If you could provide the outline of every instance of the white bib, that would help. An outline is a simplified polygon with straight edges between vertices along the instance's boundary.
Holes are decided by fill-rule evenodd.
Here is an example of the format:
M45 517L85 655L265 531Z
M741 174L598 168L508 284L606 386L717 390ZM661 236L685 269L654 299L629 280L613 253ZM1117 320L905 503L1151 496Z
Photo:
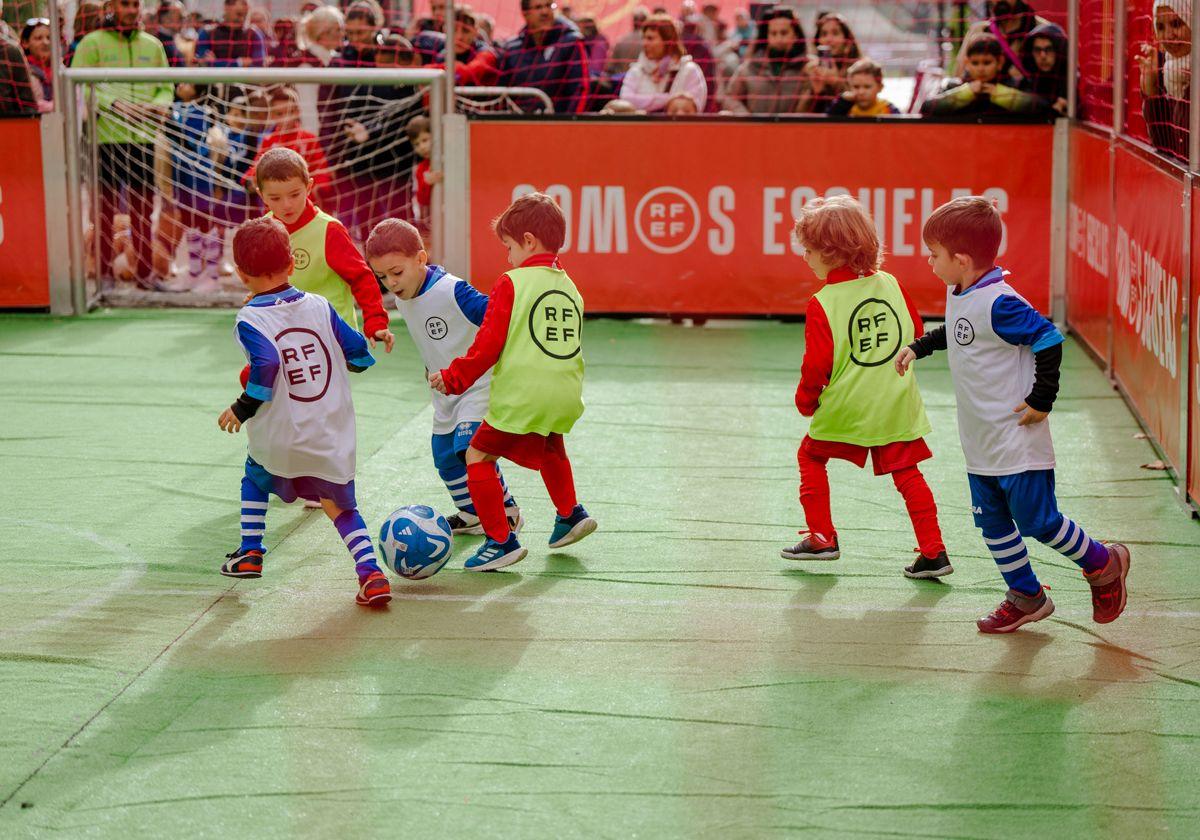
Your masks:
M396 306L404 321L427 371L434 372L445 369L455 359L466 354L480 329L464 315L455 298L455 286L461 279L444 273L423 293L409 300L396 299ZM451 433L459 423L481 421L487 412L492 374L490 370L461 395L444 395L431 390L434 412L433 434Z
M1049 420L1022 427L1018 425L1021 414L1013 411L1030 393L1035 379L1034 356L1031 347L1011 345L996 333L992 325L992 306L999 296L1008 295L1025 300L1003 280L956 295L948 289L945 322L949 363L956 393L959 435L969 473L989 476L1014 474L1030 470L1054 469L1055 463Z
M356 452L356 426L344 351L338 342L330 321L330 304L324 297L306 292L300 299L271 306L243 306L236 321L248 323L275 345L280 357L280 368L272 387L273 395L246 424L249 455L271 474L286 478L309 476L344 485L354 479Z

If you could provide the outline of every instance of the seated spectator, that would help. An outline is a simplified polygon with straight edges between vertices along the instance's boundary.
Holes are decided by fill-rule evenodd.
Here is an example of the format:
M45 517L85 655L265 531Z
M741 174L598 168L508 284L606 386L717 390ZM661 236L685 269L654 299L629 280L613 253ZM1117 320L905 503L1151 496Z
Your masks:
M847 75L848 67L862 57L857 41L846 19L838 14L826 12L818 16L816 23L816 57L808 63L810 93L802 98L797 110L806 113L825 113L848 88Z
M20 42L29 72L38 111L45 114L53 109L53 77L49 20L45 18L35 18L27 21L21 31Z
M187 62L181 50L177 38L183 30L185 9L181 0L162 0L155 13L156 35L162 44L170 66L175 67L186 66Z
M1048 106L1035 96L999 82L1004 56L999 40L990 35L983 34L973 39L966 49L965 64L968 76L968 81L924 102L921 110L924 115L946 115L973 116L1018 113L1036 113L1048 110Z
M520 0L525 26L519 34L499 45L499 84L506 87L531 87L540 89L550 97L556 113L577 113L583 109L587 100L589 85L586 51L580 33L573 23L562 17L556 17L554 0Z
M221 23L206 27L198 36L194 60L197 64L220 67L261 67L265 65L266 55L266 44L263 34L247 24L248 6L247 0L224 0L224 17Z
M673 97L667 104L666 111L667 116L682 116L695 115L699 113L697 105L694 99L686 95Z
M622 99L615 99L606 103L599 113L602 115L644 115L645 111L639 109L631 103Z
M1190 26L1191 0L1156 0L1154 7L1154 44L1143 44L1137 58L1140 71L1140 85L1143 98L1143 112L1152 144L1161 152L1186 161L1189 156L1189 143L1192 34Z
M880 95L883 89L883 69L871 59L860 59L848 68L847 75L849 90L833 104L827 113L832 116L869 117L900 113L899 109Z
M707 88L702 72L689 55L685 55L675 23L668 15L660 14L649 17L642 28L643 46L641 55L624 76L620 97L646 113L660 113L665 111L669 102L679 96L689 96L695 103L698 110L702 110L707 100Z
M1035 28L1024 41L1020 58L1027 74L1019 81L1018 89L1039 96L1057 113L1065 115L1067 111L1067 37L1060 27L1051 22Z
M960 77L965 76L966 49L974 38L986 34L995 38L1001 43L1002 57L1002 66L997 78L1003 85L1015 87L1026 74L1026 68L1022 66L1019 57L1022 53L1025 39L1036 28L1051 22L1036 15L1033 9L1023 0L995 0L989 4L989 17L971 26L963 39L958 57L956 73Z
M771 114L796 112L802 97L809 89L805 35L800 22L791 7L777 6L764 13L760 19L755 47L730 78L723 104L725 109L736 114Z
M269 149L280 146L292 149L306 160L313 183L313 202L320 203L328 193L331 180L328 162L318 139L314 134L303 129L300 120L300 97L293 88L285 86L276 89L269 98L269 122L272 130L263 138L257 158L245 175L245 184L250 188L255 188L254 174L257 163Z

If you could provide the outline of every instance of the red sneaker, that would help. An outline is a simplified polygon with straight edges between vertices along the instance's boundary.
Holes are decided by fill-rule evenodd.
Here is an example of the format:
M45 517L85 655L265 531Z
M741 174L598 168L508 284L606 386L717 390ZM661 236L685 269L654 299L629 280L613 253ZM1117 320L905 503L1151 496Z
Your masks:
M252 549L244 552L239 550L225 556L227 560L219 570L222 575L238 578L258 578L262 577L263 554L261 550Z
M836 536L828 537L822 534L811 531L799 531L801 535L808 534L801 542L793 546L782 549L780 553L782 558L796 560L824 560L831 561L840 558L840 551Z
M1103 624L1112 622L1121 615L1126 605L1127 593L1125 582L1130 568L1130 552L1125 545L1118 543L1110 543L1106 545L1109 558L1108 563L1103 569L1084 575L1091 588L1094 622Z
M360 589L356 597L356 603L362 606L369 606L373 607L386 605L391 599L390 581L382 572L373 572L361 581Z
M977 626L980 632L994 634L1013 632L1025 624L1041 620L1054 613L1054 605L1044 587L1036 596L1029 596L1012 589L1007 590L1005 598L992 613L977 620Z

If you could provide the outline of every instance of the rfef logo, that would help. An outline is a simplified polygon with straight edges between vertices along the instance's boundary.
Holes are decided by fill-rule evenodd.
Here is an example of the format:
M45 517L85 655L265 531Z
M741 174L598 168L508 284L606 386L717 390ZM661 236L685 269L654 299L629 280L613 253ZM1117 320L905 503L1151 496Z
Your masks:
M304 249L297 248L293 250L293 257L295 264L295 270L302 271L308 268L311 262L310 254Z
M331 354L316 331L305 328L289 328L276 335L274 341L279 350L284 377L290 399L303 402L315 402L324 396L330 384Z
M581 352L581 314L573 299L563 291L551 290L538 297L530 311L529 318L529 332L536 346L546 355L556 359L567 360Z
M900 320L894 308L886 300L869 298L860 302L852 312L848 329L849 335L851 361L859 366L874 367L887 363L898 353L902 336Z
M954 326L954 337L956 342L961 346L968 346L974 341L975 333L973 326L970 321L965 318L960 317L956 322Z
M701 220L699 208L694 199L687 193L675 187L666 186L653 189L642 197L635 210L634 225L636 233L647 248L658 253L669 254L680 252L690 246L700 232Z

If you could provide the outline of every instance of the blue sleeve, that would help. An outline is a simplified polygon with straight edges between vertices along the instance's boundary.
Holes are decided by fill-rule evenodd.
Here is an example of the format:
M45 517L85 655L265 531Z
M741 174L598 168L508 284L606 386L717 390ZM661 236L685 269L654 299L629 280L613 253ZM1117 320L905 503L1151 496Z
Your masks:
M253 67L261 67L265 66L266 54L266 47L265 36L255 28L251 27L250 30L252 34L252 42L250 59Z
M1001 295L993 302L991 314L993 331L1009 344L1030 346L1035 353L1062 343L1065 339L1052 322L1047 319L1027 303L1011 295Z
M237 323L237 337L250 364L250 373L245 391L250 397L266 402L271 400L273 395L273 386L280 367L280 360L277 349L262 333L245 321Z
M466 318L477 327L482 325L488 302L488 296L478 291L466 281L461 279L456 282L454 293L456 302Z
M359 368L366 368L372 366L375 362L374 357L370 354L367 340L363 335L346 323L330 304L330 320L336 338L343 351L348 363Z
M211 34L206 30L202 30L198 35L194 54L197 59L212 52Z

